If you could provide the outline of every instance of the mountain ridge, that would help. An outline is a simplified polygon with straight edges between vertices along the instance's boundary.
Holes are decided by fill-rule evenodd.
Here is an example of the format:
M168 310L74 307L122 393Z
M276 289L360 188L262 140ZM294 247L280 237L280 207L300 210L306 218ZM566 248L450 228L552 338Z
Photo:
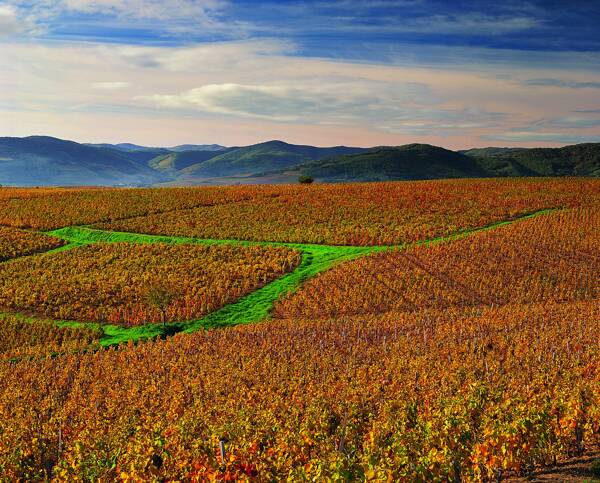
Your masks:
M274 140L243 147L233 148L226 152L195 165L189 166L183 170L186 175L207 176L247 175L256 172L257 166L260 162L260 170L266 171L288 167L315 159L321 159L330 155L361 151L365 148L355 148L343 146L325 147L326 148L304 145L296 145L277 140Z
M118 144L83 144L46 136L30 136L24 138L0 137L0 185L98 185L121 186L175 185L297 182L299 176L309 176L318 181L337 182L470 177L526 176L600 176L600 143L586 143L555 148L511 148L491 147L454 151L433 145L414 143L401 146L381 146L365 148L343 146L323 147L291 144L278 139L248 146L223 147L219 145L182 145L171 148L154 148L125 143ZM203 146L210 149L195 149Z
M163 181L164 177L151 168L147 164L116 150L103 147L92 147L74 142L46 136L32 136L24 138L8 137L0 138L0 183L15 185L136 185L154 184Z

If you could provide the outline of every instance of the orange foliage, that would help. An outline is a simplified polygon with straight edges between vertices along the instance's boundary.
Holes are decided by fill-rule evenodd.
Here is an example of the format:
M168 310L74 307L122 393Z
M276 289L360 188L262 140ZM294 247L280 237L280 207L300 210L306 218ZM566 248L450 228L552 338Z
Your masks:
M390 310L414 311L429 307L445 308L455 306L519 304L541 301L564 301L599 298L600 291L600 211L596 208L561 211L514 223L507 226L481 232L451 243L415 247L409 250L386 252L343 264L309 281L298 291L279 303L274 312L279 317L332 317L343 315L384 312Z
M85 349L98 340L101 332L88 328L72 328L68 327L62 328L56 326L53 322L40 320L18 318L10 315L0 315L0 357L4 360L14 357L23 357L42 356Z
M300 253L280 247L245 247L230 245L102 244L81 247L48 256L24 259L0 266L0 306L12 310L33 311L41 315L62 319L97 321L126 325L139 325L144 323L193 319L210 312L258 288L300 264ZM173 292L173 298L164 310L152 306L146 299L149 291L158 286Z
M0 226L0 262L13 258L45 251L62 246L64 243L62 240L52 237L37 233L10 228Z
M600 436L600 348L597 330L600 308L596 301L460 310L409 312L327 321L294 320L204 332L82 355L0 364L0 469L7 480L33 480L52 476L56 481L121 479L130 481L169 480L198 481L256 478L260 481L350 479L397 481L447 481L459 473L463 481L489 479L552 462L555 457L580 452ZM226 437L226 462L220 463L218 441Z
M9 481L282 481L487 481L527 472L600 443L600 285L600 181L577 179L507 179L335 185L120 190L0 190L0 224L43 229L93 222L110 229L186 236L368 245L405 243L436 237L553 207L569 208L446 243L383 253L339 265L312 280L277 306L275 314L286 319L228 329L204 331L84 353L79 350L98 343L95 330L59 329L49 323L6 316L0 318L0 478ZM235 299L299 265L300 253L283 248L222 245L164 245L101 244L0 264L0 306L62 318L109 321L126 325L196 318ZM152 288L156 299L169 301L164 312L148 302ZM219 440L226 440L224 462L219 455Z
M45 187L26 188L16 187L17 188L9 187L0 187L0 200L17 199L28 199L52 195L58 195L68 193L85 191L86 190L96 190L100 189L107 190L111 188L67 188Z
M186 210L196 207L234 202L254 198L256 189L247 189L243 187L211 187L205 188L106 189L102 188L76 189L21 189L15 197L11 189L0 189L0 225L47 230L68 226L96 223L150 214Z
M492 180L458 180L295 186L243 188L256 196L230 204L217 203L183 212L158 214L104 223L99 226L110 230L204 238L228 238L249 240L348 245L393 245L449 235L462 230L483 226L546 208L587 205L600 201L600 179L496 179Z
M600 200L600 181L593 179L509 179L425 181L302 186L298 185L141 189L0 189L0 225L48 230L65 226L99 223L105 228L145 233L202 237L355 245L396 244L446 235L462 229L473 228L545 208L586 205Z

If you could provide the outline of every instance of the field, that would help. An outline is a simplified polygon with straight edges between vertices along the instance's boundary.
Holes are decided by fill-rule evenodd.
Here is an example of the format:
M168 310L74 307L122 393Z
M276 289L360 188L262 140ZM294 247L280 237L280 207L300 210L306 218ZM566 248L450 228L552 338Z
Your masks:
M275 314L281 318L300 317L336 317L342 315L370 314L391 311L418 311L424 308L439 308L515 304L552 301L594 300L600 298L600 209L590 208L549 213L493 230L486 230L450 244L438 244L418 246L405 250L386 252L343 264L307 282L301 289L280 302L275 309Z
M32 198L23 193L16 197L5 199L0 195L0 225L41 230L50 230L67 226L96 224L99 228L117 231L186 237L343 245L392 245L434 238L518 217L525 214L551 208L574 207L590 203L599 195L600 188L594 180L570 179L451 180L450 181L301 186L263 186L129 190L59 190L45 192Z
M102 334L99 330L87 327L81 327L77 328L65 326L59 326L52 321L39 320L23 317L19 317L3 314L0 318L0 357L4 360L15 358L38 356L45 356L89 349L96 343Z
M8 242L0 246L0 289L0 481L300 481L496 481L525 476L565 459L593 452L600 442L600 180L565 178L434 181L335 185L149 189L0 189L0 232Z
M513 218L544 209L577 205L598 195L598 184L593 182L575 182L577 187L562 180L556 183L536 180L492 180L478 181L453 180L432 182L383 183L370 185L321 185L312 187L292 186L267 194L264 187L254 188L254 197L231 205L217 204L197 208L181 213L167 213L102 223L99 228L120 231L203 238L227 238L248 240L337 245L396 245L435 238Z
M224 204L251 198L253 193L243 189L221 188L190 189L184 188L172 188L166 196L164 190L158 189L136 190L94 189L42 189L27 190L1 189L7 193L0 195L0 225L41 230L48 230L60 227L110 221L150 214L185 210L201 206L209 206L213 204Z
M64 245L64 242L58 238L47 236L43 234L30 232L18 229L9 228L0 226L0 262L13 258L43 252Z
M0 306L15 310L28 311L59 319L106 322L113 324L129 326L196 318L212 311L262 286L295 267L301 260L297 252L277 247L237 247L230 245L111 244L107 245L86 245L50 256L23 259L0 267ZM165 300L163 305L152 300L155 291L164 293Z

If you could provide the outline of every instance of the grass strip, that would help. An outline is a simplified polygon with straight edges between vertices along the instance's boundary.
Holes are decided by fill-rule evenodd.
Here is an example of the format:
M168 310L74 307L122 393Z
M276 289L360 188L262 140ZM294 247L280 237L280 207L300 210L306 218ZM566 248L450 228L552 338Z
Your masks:
M128 342L172 335L179 332L192 333L199 330L259 322L268 319L275 302L284 296L296 290L302 283L337 264L376 252L401 249L413 246L428 245L453 241L481 231L495 229L519 221L550 213L554 209L546 209L522 215L513 219L500 221L481 227L462 230L453 234L403 245L387 246L344 246L234 240L204 239L108 231L85 227L64 227L47 233L67 241L68 244L45 253L53 253L92 243L116 243L120 242L135 243L206 244L235 244L243 246L263 245L272 246L282 246L299 250L303 253L301 264L293 271L284 275L251 293L199 319L165 324L148 324L131 328L90 322L60 321L54 322L61 327L93 327L104 331L99 342L101 346L109 346Z

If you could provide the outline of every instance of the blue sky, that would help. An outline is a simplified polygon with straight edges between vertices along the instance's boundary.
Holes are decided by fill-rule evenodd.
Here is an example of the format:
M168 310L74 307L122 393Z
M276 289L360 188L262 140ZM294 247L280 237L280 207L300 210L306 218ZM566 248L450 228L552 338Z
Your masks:
M0 135L49 134L86 141L130 141L144 143L213 142L241 144L276 138L315 144L401 144L405 142L428 142L453 147L490 145L559 145L600 139L600 3L592 1L532 1L344 0L336 1L118 0L0 0L0 66L5 74L0 80Z
M232 2L208 1L169 2L109 1L66 1L61 8L59 0L54 2L32 1L16 1L7 3L17 6L24 16L33 13L45 30L41 36L48 39L73 40L143 44L177 45L200 42L262 37L288 39L298 44L300 55L337 57L340 49L370 60L376 47L386 50L397 44L414 44L418 46L463 46L532 51L566 51L597 52L600 48L600 7L595 1L547 1L525 2L406 0L274 1L240 1ZM196 17L183 10L178 14L176 5L184 3L198 8ZM152 6L144 13L144 3ZM128 2L132 7L124 7Z

